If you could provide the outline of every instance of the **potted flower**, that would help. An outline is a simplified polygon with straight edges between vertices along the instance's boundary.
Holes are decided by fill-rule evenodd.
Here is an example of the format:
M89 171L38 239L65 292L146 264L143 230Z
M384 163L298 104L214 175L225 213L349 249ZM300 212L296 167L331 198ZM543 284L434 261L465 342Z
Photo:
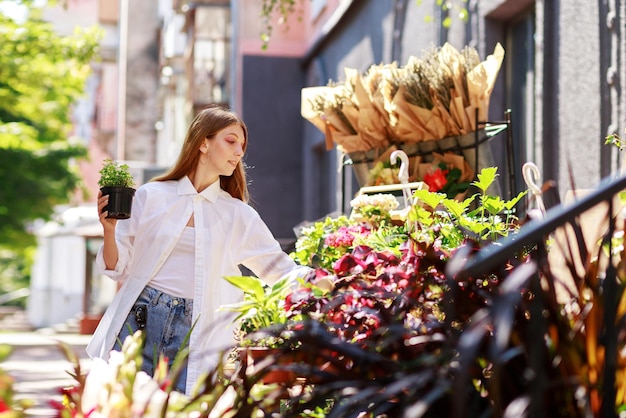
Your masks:
M292 284L290 277L286 276L271 285L254 276L228 276L224 278L234 286L243 291L243 299L239 302L222 305L219 310L239 313L234 320L238 327L237 332L238 345L236 354L239 360L247 367L252 366L251 372L256 374L256 369L263 369L269 362L260 363L269 356L280 358L277 362L288 361L292 347L285 346L281 333L272 333L272 327L285 324L287 320L286 301L291 292ZM263 383L290 382L296 377L293 373L278 369L261 373Z
M108 211L107 218L122 219L128 219L131 213L132 201L135 191L134 187L135 185L134 180L129 170L128 165L108 159L106 159L102 168L99 172L101 176L98 182L102 194L110 196L108 205L104 207L103 211Z

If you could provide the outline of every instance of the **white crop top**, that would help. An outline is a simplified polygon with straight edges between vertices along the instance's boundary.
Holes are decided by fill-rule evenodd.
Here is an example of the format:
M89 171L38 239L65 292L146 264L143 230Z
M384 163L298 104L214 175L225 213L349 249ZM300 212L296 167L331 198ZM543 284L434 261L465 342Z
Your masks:
M159 271L154 278L150 281L149 286L168 294L172 296L193 299L194 279L195 230L193 227L185 227L185 228L179 240Z

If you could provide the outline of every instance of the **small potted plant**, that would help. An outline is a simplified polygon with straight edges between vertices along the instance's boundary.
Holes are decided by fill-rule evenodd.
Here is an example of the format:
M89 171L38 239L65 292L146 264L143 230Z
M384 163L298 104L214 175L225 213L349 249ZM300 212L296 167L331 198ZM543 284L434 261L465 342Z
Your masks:
M131 212L132 202L135 192L135 183L127 164L123 164L110 159L106 159L102 168L99 172L101 176L98 182L98 184L103 195L109 195L109 200L108 205L104 207L103 211L108 211L107 218L122 219L129 219Z
M253 368L269 356L275 356L278 364L285 364L291 362L291 347L285 347L282 335L272 332L271 327L283 324L287 321L287 314L285 303L287 296L292 292L291 283L288 277L283 277L271 286L254 276L227 276L223 278L243 292L243 299L237 302L220 306L219 310L239 313L234 320L238 326L236 337L238 341L236 355L240 360ZM264 371L261 380L265 383L282 383L289 382L296 378L292 372L279 369Z

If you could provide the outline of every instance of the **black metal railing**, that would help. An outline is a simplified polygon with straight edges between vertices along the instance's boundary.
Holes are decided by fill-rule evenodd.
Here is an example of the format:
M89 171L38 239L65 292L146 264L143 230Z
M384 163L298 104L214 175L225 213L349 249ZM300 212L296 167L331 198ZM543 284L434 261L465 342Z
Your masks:
M572 204L556 206L548 210L543 218L529 221L521 227L519 231L496 243L489 244L470 257L460 251L458 260L453 264L457 266L451 274L458 280L481 276L502 268L513 256L531 248L538 248L544 257L549 250L545 244L549 237L562 228L570 228L574 230L574 242L565 244L577 247L584 259L586 248L580 224L581 215L600 204L607 205L608 225L602 219L597 219L598 228L605 228L601 243L606 249L606 254L613 254L613 237L616 230L615 196L626 189L626 176L605 178L595 190L584 196ZM619 351L622 346L622 325L626 318L618 318L620 302L624 292L624 285L618 281L617 260L609 257L609 261L601 272L592 274L601 287L598 291L602 323L596 344L604 349L604 366L602 376L598 383L602 395L600 411L591 416L598 417L617 417L616 408L617 391L616 387L619 371ZM547 326L540 321L545 309L538 297L531 309L530 316L536 318L529 328L534 334L534 340L538 337L540 345L544 337L536 333L547 333ZM535 385L530 395L535 406L528 416L535 417L544 416L541 412L537 412L546 398L547 386L540 388L541 384ZM547 358L530 359L531 367L536 366L535 372L542 373L541 369ZM541 266L535 262L537 280L531 286L531 290L542 291L539 278ZM534 357L531 352L528 357Z
M511 255L542 241L558 228L569 223L574 223L582 213L603 202L612 204L614 196L626 189L626 175L615 179L608 178L601 182L597 189L569 206L559 205L548 210L544 218L532 220L521 227L518 233L510 235L504 239L481 249L476 255L467 261L456 275L461 278L480 275L506 263Z

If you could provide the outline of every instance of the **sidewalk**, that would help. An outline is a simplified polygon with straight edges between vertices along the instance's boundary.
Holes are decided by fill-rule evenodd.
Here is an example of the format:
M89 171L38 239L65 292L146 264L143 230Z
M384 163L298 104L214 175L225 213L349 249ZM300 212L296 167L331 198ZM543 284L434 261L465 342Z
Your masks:
M85 352L85 348L92 335L68 334L57 333L47 329L43 329L32 332L0 332L0 344L7 344L13 346L13 351L6 361L0 363L0 367L15 378L14 388L16 393L16 397L20 399L28 399L34 401L35 405L27 411L27 417L56 417L55 410L49 406L49 401L53 399L58 401L62 399L58 390L63 387L72 385L76 382L67 372L73 372L73 366L65 357L59 346L59 341L67 344L76 354L80 360L81 367L84 371L88 370L90 361Z

